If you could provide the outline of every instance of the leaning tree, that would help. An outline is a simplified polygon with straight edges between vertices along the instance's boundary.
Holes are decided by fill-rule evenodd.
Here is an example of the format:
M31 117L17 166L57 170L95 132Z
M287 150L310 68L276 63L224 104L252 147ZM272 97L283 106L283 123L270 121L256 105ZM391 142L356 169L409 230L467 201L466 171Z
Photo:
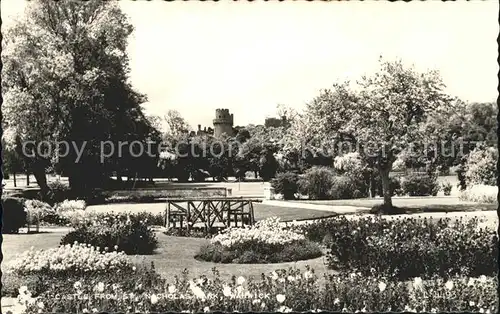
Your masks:
M382 181L385 210L389 211L393 208L390 187L390 172L398 155L406 151L418 149L422 143L433 141L433 137L425 132L424 126L428 117L442 114L442 111L452 105L451 98L443 92L444 86L439 74L435 71L419 73L412 67L404 67L401 61L390 62L380 59L380 70L371 76L365 76L354 86L348 83L334 84L332 89L324 90L308 104L302 118L308 123L303 127L301 137L311 139L306 145L315 147L318 151L337 154L342 153L341 144L349 143L351 148L356 150L368 164L378 171Z

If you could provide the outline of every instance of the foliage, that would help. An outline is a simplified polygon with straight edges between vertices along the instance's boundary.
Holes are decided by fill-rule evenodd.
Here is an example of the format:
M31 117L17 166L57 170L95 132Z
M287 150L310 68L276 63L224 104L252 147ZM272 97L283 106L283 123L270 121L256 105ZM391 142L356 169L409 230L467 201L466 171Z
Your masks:
M325 167L313 167L306 171L303 176L299 179L298 183L300 192L309 196L310 199L319 200L328 199L330 191L334 183L335 174L333 169Z
M379 275L365 277L355 273L326 276L325 280L320 281L312 269L308 268L304 271L290 268L277 270L256 279L236 275L229 281L221 280L219 272L214 268L212 278L206 276L190 279L186 271L168 282L145 289L133 288L127 289L121 285L121 278L117 278L115 283L84 280L74 283L75 287L68 289L66 293L78 293L89 298L56 298L59 291L51 290L44 292L36 302L24 286L20 291L19 301L27 303L27 313L37 313L41 307L48 312L121 312L125 313L146 312L184 311L197 312L308 312L330 311L335 312L474 312L494 313L498 311L497 293L498 281L493 277L470 278L466 277L454 277L447 280L438 279L426 280L417 277L408 283L393 281ZM106 291L109 298L102 297L102 291Z
M451 183L448 181L446 181L441 184L441 189L446 197L451 195L452 187L453 187Z
M341 176L334 176L332 186L328 194L329 199L339 200L340 199L349 199L367 197L367 192L366 185L362 184L362 182L351 177L352 176L343 175Z
M467 159L466 166L465 178L468 185L479 184L490 185L492 186L497 184L497 178L498 174L497 169L498 153L498 149L494 147L486 147L479 146L470 153Z
M285 230L280 224L278 218L270 218L259 222L255 225L249 228L230 228L223 231L211 239L210 244L202 247L196 257L200 259L216 262L227 263L269 263L293 261L321 256L321 251L317 245L307 241L303 235L289 230Z
M283 194L284 200L291 200L295 199L295 195L298 191L298 175L293 172L286 172L282 173L278 173L276 177L271 182L272 186L276 193Z
M439 189L439 185L437 181L437 176L433 175L411 174L403 178L401 185L404 193L410 196L430 196L428 195L436 196Z
M57 215L55 211L49 204L42 202L38 200L26 200L24 204L27 215L27 221L32 224L39 222L46 221L47 219L51 220L51 216Z
M368 165L379 170L384 185L384 201L388 206L392 206L389 175L396 157L403 151L412 149L415 142L424 142L433 141L432 135L421 127L429 116L437 115L445 108L453 107L449 97L442 92L444 86L438 73L434 71L419 74L413 67L404 67L401 61L389 62L381 60L379 71L368 77L363 77L355 88L348 83L334 84L332 89L324 90L308 104L306 110L302 116L303 122L298 124L300 131L293 135L311 147L333 154L338 154L337 143L350 143L356 146L356 150Z
M19 275L42 274L56 276L63 276L69 273L75 275L89 273L93 273L131 269L132 266L123 252L107 252L101 251L99 247L93 247L89 245L81 244L68 244L56 248L41 250L36 250L33 248L20 254L17 258L9 263L8 267L8 271Z
M133 89L128 80L129 68L126 48L128 37L134 29L116 3L100 2L84 5L76 1L70 1L60 4L44 2L29 2L24 15L4 31L3 68L2 85L4 98L2 127L9 130L12 139L19 138L21 143L30 140L37 142L45 141L51 144L62 141L72 144L83 151L77 163L77 153L74 147L66 147L69 153L65 158L55 149L43 151L41 155L32 147L26 147L34 157L24 155L27 167L35 176L43 195L49 191L44 172L51 166L67 173L72 190L81 191L100 185L104 177L115 171L143 172L151 158L132 158L126 148L120 156L115 155L100 163L102 141L140 141L144 143L147 139L157 137L157 133L143 113L140 105L147 99ZM18 148L19 144L12 140L10 144Z
M21 198L7 197L2 199L2 206L3 210L2 223L2 233L18 233L20 228L25 226L27 222L27 214L25 210L24 205L25 199Z
M427 219L417 219L413 218L397 219L367 218L351 219L341 216L323 220L317 223L313 223L298 227L302 233L306 233L311 240L320 241L327 236L329 249L328 258L329 267L353 271L359 271L365 275L374 273L405 279L418 276L429 278L435 275L445 277L455 274L475 276L484 275L493 275L497 272L498 248L498 238L494 230L478 228L478 218L472 218L467 221L460 219L455 220L452 225L450 219L440 219L434 222Z
M65 235L61 240L61 244L69 244L74 242L83 243L102 248L106 248L109 250L122 251L128 254L152 254L158 243L154 232L145 220L141 220L141 217L128 214L100 213L85 213L84 210L80 220L76 219L75 230Z
M267 182L274 178L278 169L278 163L272 151L268 149L265 149L265 151L260 159L259 164L259 173L262 179Z
M474 185L469 187L465 190L460 192L459 197L460 200L480 203L484 203L493 204L498 203L498 187L496 186L478 185Z
M70 192L71 194L69 186L65 184L58 180L55 181L49 182L48 185L49 191L45 198L47 201L53 204L61 202L71 197Z

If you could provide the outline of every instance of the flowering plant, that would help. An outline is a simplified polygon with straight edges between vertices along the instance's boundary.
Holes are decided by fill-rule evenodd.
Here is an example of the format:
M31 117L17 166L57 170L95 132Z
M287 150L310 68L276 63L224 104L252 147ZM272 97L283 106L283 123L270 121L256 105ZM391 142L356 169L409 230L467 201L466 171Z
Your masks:
M64 274L70 272L74 274L113 271L121 269L131 268L132 266L127 257L123 252L103 252L98 248L89 245L79 244L70 245L68 244L57 248L42 250L34 250L34 248L24 252L8 264L7 270L20 275L37 273L54 274Z
M110 250L116 250L123 251L127 254L151 254L158 244L155 233L148 224L147 219L142 220L140 216L124 213L100 213L80 211L74 211L72 223L75 228L75 230L65 235L61 241L61 244L69 244L74 242L85 243L104 248L105 246Z
M426 312L459 311L493 313L498 311L498 303L496 294L498 283L495 277L483 277L475 278L459 276L445 280L437 278L426 280L415 278L408 282L399 282L378 275L370 276L362 276L357 273L343 273L339 275L325 275L325 280L320 281L312 269L307 267L303 271L291 268L287 270L283 269L264 274L259 279L236 276L227 281L221 279L217 270L213 269L214 279L206 276L190 279L186 271L170 280L145 289L138 286L126 288L118 283L94 281L84 279L74 283L67 293L86 296L81 298L60 296L60 291L49 290L41 294L36 302L43 303L45 310L49 312L79 312L96 311L133 313L138 312L210 312L214 311L231 312L268 312L272 311L285 312L325 311L342 312ZM27 313L37 313L41 306L33 302L27 306Z
M254 226L242 228L229 228L223 231L211 239L210 245L202 247L197 257L204 260L208 260L220 262L255 263L292 261L317 257L322 255L320 248L315 244L307 240L303 234L285 228L280 223L279 218L273 217L256 223Z
M27 213L27 217L28 223L34 223L37 221L42 221L47 217L55 214L54 209L48 204L38 200L33 200L27 199L24 204L25 210Z

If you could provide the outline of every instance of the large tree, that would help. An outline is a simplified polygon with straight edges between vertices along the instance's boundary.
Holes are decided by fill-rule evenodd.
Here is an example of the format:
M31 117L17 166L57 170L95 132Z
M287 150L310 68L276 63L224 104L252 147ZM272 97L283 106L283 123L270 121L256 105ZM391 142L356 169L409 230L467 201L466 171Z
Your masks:
M349 83L334 84L332 89L322 91L320 95L307 105L303 118L307 121L303 131L311 140L307 144L323 151L340 153L337 143L350 143L360 154L364 160L378 171L382 180L384 205L389 211L392 207L389 173L399 153L418 147L422 143L434 140L425 133L424 125L428 117L438 115L452 104L451 99L443 91L444 85L438 73L434 71L419 73L412 67L404 67L401 61L390 62L380 59L380 69L374 75L362 78L354 89Z
M80 148L86 143L83 153L77 164L76 152L71 146L67 157L59 161L69 178L72 188L87 188L102 181L103 175L121 168L119 160L111 158L103 165L100 161L100 142L105 141L123 141L144 140L149 137L156 137L157 133L143 114L140 106L147 98L133 89L128 81L129 68L126 50L127 39L134 29L115 2L101 1L82 2L78 1L53 2L49 1L29 2L24 16L16 21L4 34L5 44L3 55L4 127L10 129L25 142L29 140L40 142L66 141ZM43 193L47 191L45 168L54 158L56 151L52 151L52 157L34 152L34 157L25 156Z

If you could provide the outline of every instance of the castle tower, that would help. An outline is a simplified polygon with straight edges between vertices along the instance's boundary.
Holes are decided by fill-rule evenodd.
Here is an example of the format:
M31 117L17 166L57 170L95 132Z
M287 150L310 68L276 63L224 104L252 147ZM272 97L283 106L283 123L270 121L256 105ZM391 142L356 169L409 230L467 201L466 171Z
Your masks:
M213 119L214 131L214 135L215 137L219 137L224 133L225 133L230 136L233 136L233 114L230 114L228 109L216 109L216 116L214 120Z

